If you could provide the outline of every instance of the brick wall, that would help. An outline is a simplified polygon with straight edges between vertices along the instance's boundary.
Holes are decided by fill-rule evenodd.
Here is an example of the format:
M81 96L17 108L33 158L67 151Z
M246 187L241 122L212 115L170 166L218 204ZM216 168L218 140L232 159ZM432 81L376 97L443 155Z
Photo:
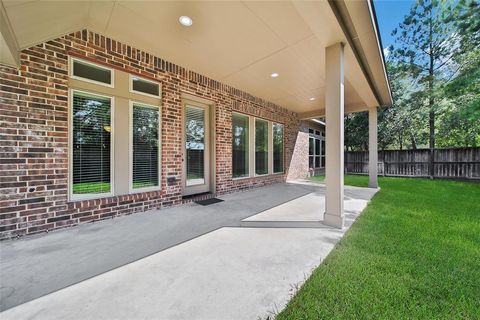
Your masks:
M294 144L294 148L291 160L289 164L289 168L287 176L287 180L303 179L309 176L309 129L311 128L322 132L326 130L323 125L314 122L310 120L306 120L300 122L299 128L296 134L296 141Z
M182 146L181 92L185 92L214 101L216 118L215 128L216 168L216 193L220 194L286 180L286 174L235 180L231 179L231 112L238 111L285 124L285 169L292 170L290 164L300 123L296 114L269 102L176 65L137 49L89 31L83 30L46 42L22 51L20 69L0 65L0 238L7 238L75 225L84 222L174 205L182 202L181 190ZM68 202L67 186L68 176L68 55L82 57L124 71L158 80L162 83L162 136L161 191L111 197L93 200ZM177 176L177 184L166 185L166 176Z

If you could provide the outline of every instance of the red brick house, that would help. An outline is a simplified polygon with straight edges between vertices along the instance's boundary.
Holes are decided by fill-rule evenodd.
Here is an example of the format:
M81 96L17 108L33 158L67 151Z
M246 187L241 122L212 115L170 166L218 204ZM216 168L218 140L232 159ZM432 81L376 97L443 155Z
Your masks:
M392 103L371 1L345 2L195 3L177 2L17 2L3 0L1 13L0 92L0 238L9 238L182 203L198 196L206 197L303 177L309 174L309 167L327 169L327 211L324 222L341 227L343 223L343 167L343 113L367 110L371 113L371 143L376 145L376 107ZM311 120L326 116L326 144L321 125ZM376 187L376 173L371 173L371 184ZM371 156L372 165L376 167L376 156Z

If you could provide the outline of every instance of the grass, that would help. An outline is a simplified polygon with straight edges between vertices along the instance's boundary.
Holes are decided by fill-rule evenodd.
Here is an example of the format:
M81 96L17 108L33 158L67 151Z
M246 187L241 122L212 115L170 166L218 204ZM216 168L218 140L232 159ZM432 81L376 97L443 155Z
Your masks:
M278 315L277 319L480 319L480 184L472 183L421 179L379 178L381 189L345 236L319 267L314 272L284 310ZM364 187L369 179L365 176L345 176L345 183Z
M77 183L73 184L73 193L76 194L97 193L106 193L110 191L110 183L108 182L94 182L90 183Z

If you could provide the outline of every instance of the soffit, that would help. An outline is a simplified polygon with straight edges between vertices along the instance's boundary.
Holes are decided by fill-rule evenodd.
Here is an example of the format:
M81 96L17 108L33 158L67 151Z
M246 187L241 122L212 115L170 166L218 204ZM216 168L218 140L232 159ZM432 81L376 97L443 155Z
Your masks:
M143 1L20 1L4 0L3 3L20 47L25 48L66 33L87 28L139 48L177 64L300 113L324 109L325 59L325 47L340 41L348 43L327 1L299 2L282 1L274 2L255 2L227 1L223 2ZM364 109L377 103L348 44L345 48L345 103L347 111L360 105ZM193 20L193 26L189 28L180 25L177 18L182 15L189 15ZM279 78L270 78L272 71L280 74Z

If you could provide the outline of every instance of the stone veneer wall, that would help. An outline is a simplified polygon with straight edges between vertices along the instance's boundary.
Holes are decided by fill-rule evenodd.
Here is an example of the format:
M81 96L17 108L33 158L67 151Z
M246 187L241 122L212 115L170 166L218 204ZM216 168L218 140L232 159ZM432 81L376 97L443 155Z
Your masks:
M296 163L290 164L300 124L296 114L274 104L161 59L146 52L84 29L21 51L21 65L19 69L0 65L0 238L8 238L50 230L96 220L178 204L182 202L181 187L181 139L182 133L181 96L183 92L212 100L215 104L216 194L223 194L237 190L284 181L290 170L299 176L304 167L296 168ZM122 195L92 200L69 202L67 189L68 173L68 59L69 55L79 57L117 69L160 81L162 85L162 99L161 114L162 120L161 191ZM231 163L231 111L237 111L285 124L285 162L286 174L232 180ZM166 176L177 176L177 183L168 186L166 182ZM306 151L308 156L308 133Z

